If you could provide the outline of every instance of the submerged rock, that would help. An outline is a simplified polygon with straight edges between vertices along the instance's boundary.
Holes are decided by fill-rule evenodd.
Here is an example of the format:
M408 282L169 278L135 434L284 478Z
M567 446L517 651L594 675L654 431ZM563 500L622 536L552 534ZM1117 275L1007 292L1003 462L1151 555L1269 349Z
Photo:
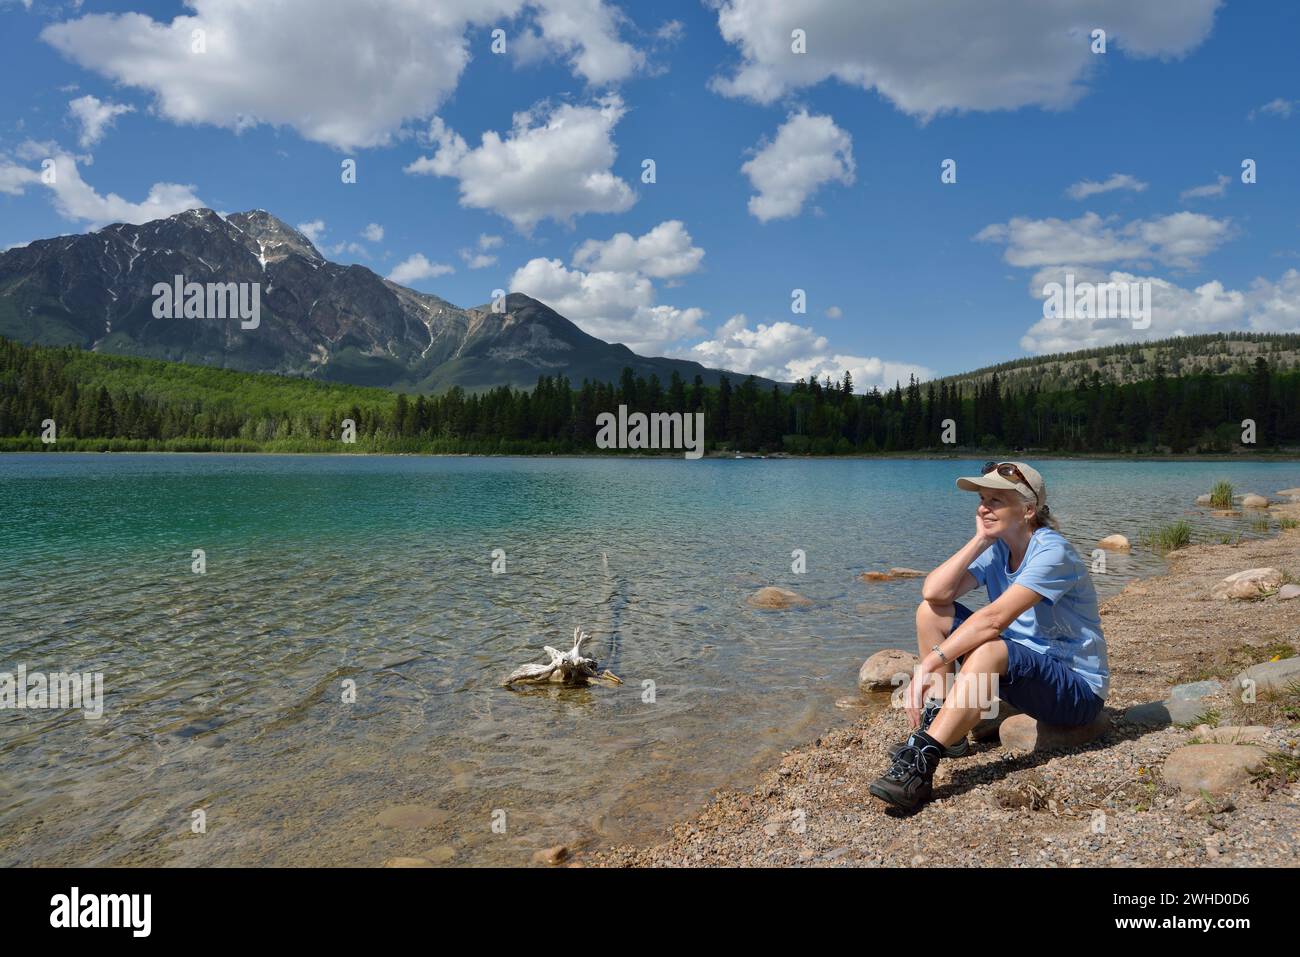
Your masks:
M1242 513L1240 511L1233 509L1215 509L1209 513L1214 517L1241 517Z
M752 594L747 600L752 607L768 610L781 610L796 606L807 606L812 604L811 600L791 590L773 586L767 586Z
M867 571L858 576L859 580L868 582L887 581L893 580L893 576L889 572Z
M895 578L904 578L925 577L927 573L920 570L904 567L890 567L888 574Z
M1265 508L1269 507L1269 502L1267 498L1256 493L1248 493L1242 499L1241 503L1243 507L1252 508Z
M540 850L534 853L531 860L535 863L554 865L561 863L567 859L569 855L569 849L563 845L557 845L552 847Z
M1200 505L1210 505L1212 502L1212 496L1207 493L1206 494L1198 495L1195 500L1195 504Z
M375 823L382 827L388 827L406 830L414 830L423 829L446 820L449 815L447 811L420 805L401 805L387 808L376 817Z

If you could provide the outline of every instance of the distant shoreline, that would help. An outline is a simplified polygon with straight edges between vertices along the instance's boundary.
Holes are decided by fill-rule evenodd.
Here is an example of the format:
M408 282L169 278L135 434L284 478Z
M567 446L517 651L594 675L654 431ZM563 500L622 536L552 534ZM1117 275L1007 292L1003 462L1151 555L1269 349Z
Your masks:
M967 451L945 452L909 452L853 453L820 455L781 453L766 454L722 452L704 452L703 459L821 461L869 460L891 461L963 460L1002 456L999 460L1038 461L1118 461L1191 462L1300 461L1300 450L1229 453L1077 453L1024 451L1014 452L971 449ZM75 449L0 449L0 454L45 455L212 455L250 456L468 458L677 460L685 458L680 451L652 455L637 453L590 453L392 452L359 451L189 450L146 449L142 450Z

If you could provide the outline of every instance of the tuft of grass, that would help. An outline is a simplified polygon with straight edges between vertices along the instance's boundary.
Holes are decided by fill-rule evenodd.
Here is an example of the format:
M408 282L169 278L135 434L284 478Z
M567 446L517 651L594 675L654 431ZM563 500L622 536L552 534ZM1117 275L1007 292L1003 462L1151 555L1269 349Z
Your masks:
M1230 509L1233 504L1234 488L1232 484L1226 481L1221 480L1214 485L1211 491L1211 504L1214 508L1223 509Z
M1252 782L1266 792L1270 793L1290 783L1300 780L1300 759L1283 751L1275 750L1267 753L1261 765L1252 772Z
M1142 540L1145 545L1162 554L1189 545L1191 540L1191 527L1187 521L1181 519L1174 522L1143 534Z
M1300 520L1289 516L1280 518L1279 523L1281 529L1293 529L1300 526Z
M1270 524L1267 517L1258 515L1251 518L1250 523L1252 530L1257 532L1264 533L1269 530Z
M1224 545L1239 546L1242 542L1242 533L1238 532L1233 534L1220 534L1218 538L1218 543Z

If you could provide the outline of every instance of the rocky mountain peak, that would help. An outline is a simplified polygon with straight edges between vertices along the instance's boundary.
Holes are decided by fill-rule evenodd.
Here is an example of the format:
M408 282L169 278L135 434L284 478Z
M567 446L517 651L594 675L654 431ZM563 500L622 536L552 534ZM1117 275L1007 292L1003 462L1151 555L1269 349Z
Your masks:
M257 209L249 211L231 214L224 220L245 234L260 246L262 258L267 262L278 261L293 253L315 261L324 262L324 258L306 235L264 210ZM200 209L189 212L205 212Z

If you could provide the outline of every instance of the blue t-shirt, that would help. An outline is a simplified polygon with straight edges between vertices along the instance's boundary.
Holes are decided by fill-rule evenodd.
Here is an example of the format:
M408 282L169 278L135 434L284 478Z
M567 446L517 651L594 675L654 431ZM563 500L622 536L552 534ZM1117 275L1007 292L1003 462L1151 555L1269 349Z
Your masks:
M994 602L1013 584L1019 584L1042 595L1043 599L1020 615L1004 632L1005 636L1037 652L1057 658L1085 679L1099 697L1105 700L1109 689L1107 650L1101 627L1096 594L1086 565L1070 543L1057 531L1044 527L1034 531L1020 566L1015 572L1008 571L1009 547L998 538L967 569L987 590L989 601Z

